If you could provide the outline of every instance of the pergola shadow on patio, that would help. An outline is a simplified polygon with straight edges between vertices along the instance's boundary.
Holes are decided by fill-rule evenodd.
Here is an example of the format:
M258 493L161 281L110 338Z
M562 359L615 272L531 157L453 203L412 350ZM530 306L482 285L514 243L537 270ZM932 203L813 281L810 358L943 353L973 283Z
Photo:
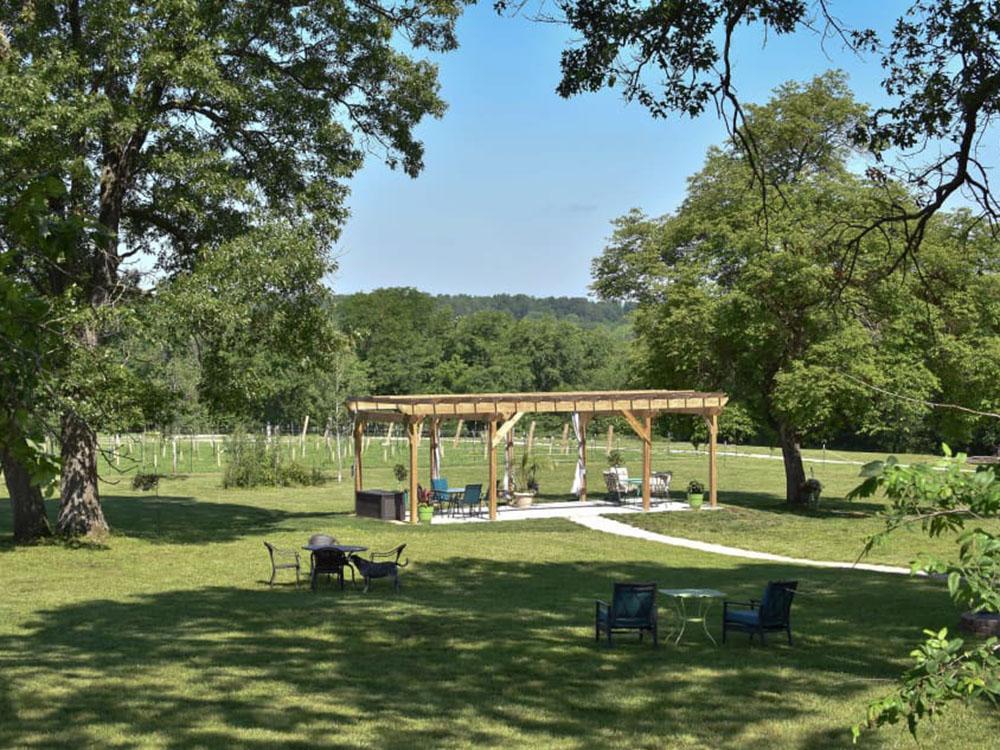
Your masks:
M375 396L348 399L347 407L354 417L354 475L356 492L363 490L362 443L366 424L370 422L391 422L405 425L409 444L409 494L411 523L417 523L417 455L424 422L430 420L431 454L435 452L439 438L440 423L444 420L484 421L488 427L489 501L489 518L495 521L497 512L497 463L496 450L523 416L530 413L558 413L575 415L579 430L580 454L584 469L578 494L581 500L586 500L586 428L593 416L623 416L643 443L642 508L648 511L651 505L651 465L652 419L659 414L668 413L699 415L705 419L709 435L709 502L714 507L717 503L717 466L716 455L718 418L729 399L724 393L665 391L615 391Z

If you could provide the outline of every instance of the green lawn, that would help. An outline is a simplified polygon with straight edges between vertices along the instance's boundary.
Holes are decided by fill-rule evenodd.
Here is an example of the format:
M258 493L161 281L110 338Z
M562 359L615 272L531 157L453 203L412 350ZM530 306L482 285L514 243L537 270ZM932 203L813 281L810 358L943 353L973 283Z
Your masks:
M9 543L9 513L0 514L0 747L210 747L630 747L807 748L846 747L868 701L891 688L922 628L954 623L957 616L941 584L907 577L760 564L605 535L561 521L414 528L352 517L349 484L296 490L222 491L214 474L163 481L158 498L105 485L107 515L116 532L103 548L70 549L57 544L15 549ZM719 649L689 630L684 644L653 649L626 637L613 651L592 643L593 598L609 596L613 580L654 580L666 586L712 586L740 599L759 594L768 578L797 577L801 593L793 608L797 645L748 646L744 636ZM724 503L740 502L735 511L646 517L698 536L761 549L780 543L786 552L845 550L874 523L867 515L815 519L782 512L770 495L780 483L780 462L728 458L719 467ZM399 596L382 584L370 593L263 585L269 570L262 540L296 548L318 530L377 549L406 541L410 560ZM940 750L991 746L1000 722L983 707L959 711L926 729L926 743ZM677 485L704 471L704 458L657 454L657 465L675 470ZM482 471L474 451L445 458L452 482L474 480ZM569 480L571 463L555 455L541 478L552 494ZM913 747L903 729L867 737L862 747ZM835 495L851 484L850 469L816 471ZM366 477L371 485L388 485L388 472L377 455ZM803 523L815 539L830 537L829 549L803 539ZM916 549L908 542L897 554L911 557Z

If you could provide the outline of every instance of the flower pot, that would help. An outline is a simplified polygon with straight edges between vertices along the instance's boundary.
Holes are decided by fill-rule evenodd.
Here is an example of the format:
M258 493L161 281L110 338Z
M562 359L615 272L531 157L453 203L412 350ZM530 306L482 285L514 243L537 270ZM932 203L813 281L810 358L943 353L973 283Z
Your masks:
M534 493L523 493L515 492L513 495L512 505L517 508L526 508L531 506L533 501Z
M431 523L434 509L432 505L419 505L417 511L419 523Z
M693 493L687 495L687 501L691 508L700 510L703 504L704 500L704 493L699 493L695 494Z

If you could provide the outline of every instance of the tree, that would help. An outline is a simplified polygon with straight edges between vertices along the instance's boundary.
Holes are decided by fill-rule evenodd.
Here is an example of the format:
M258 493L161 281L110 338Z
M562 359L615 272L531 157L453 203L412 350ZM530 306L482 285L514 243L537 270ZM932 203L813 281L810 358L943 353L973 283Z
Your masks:
M442 340L451 316L448 310L438 305L430 295L411 288L386 288L348 296L336 303L337 318L341 328L355 339L357 354L368 368L372 388L379 394L400 394L426 392L433 389L436 379L435 371L442 362Z
M61 180L66 190L48 202L52 217L83 217L95 225L53 266L36 256L20 266L40 297L94 314L78 316L68 347L74 360L105 345L104 310L119 304L127 287L123 264L138 255L154 257L167 273L196 266L200 252L257 226L262 215L280 215L293 224L308 220L322 244L334 239L344 218L345 181L361 166L364 149L380 151L388 163L416 176L422 165L423 147L413 136L413 127L426 115L439 116L445 108L437 93L436 68L397 49L402 38L410 49L448 50L455 46L454 25L464 1L387 3L328 0L296 5L264 3L227 4L168 0L147 4L72 1L54 4L0 3L0 27L5 29L0 76L0 184L17 196L35 171L45 170ZM86 535L103 529L96 473L96 435L85 405L107 395L98 377L74 385L74 408L64 410L61 421L62 489L59 530Z
M975 473L966 472L966 455L953 456L945 445L945 459L937 464L901 465L894 459L868 464L862 470L863 482L849 494L849 499L867 498L882 490L892 502L885 518L885 530L868 540L867 551L900 528L920 527L928 536L956 535L957 552L953 558L925 557L913 563L913 571L946 575L952 600L974 612L1000 612L1000 537L978 525L1000 516L1000 474L995 467L983 467ZM914 653L915 665L903 675L898 691L869 705L867 726L872 728L904 721L915 738L919 723L942 712L950 703L988 698L995 703L1000 696L1000 639L992 637L967 647L962 638L949 638L946 627L939 631L925 630L926 640ZM860 734L861 726L854 727L855 739ZM966 524L978 524L969 530Z
M645 382L651 386L722 388L777 438L783 452L788 502L798 502L805 478L800 449L802 437L827 438L844 426L880 430L879 407L884 403L862 384L910 394L913 401L905 403L911 422L924 418L927 408L921 402L935 392L940 381L925 361L925 353L945 327L927 321L926 306L933 301L915 295L913 283L902 283L889 274L894 260L876 240L864 245L860 256L845 254L838 240L846 218L866 214L879 187L847 170L852 130L865 116L865 110L853 100L841 74L827 74L807 84L785 84L767 105L747 107L748 121L785 197L785 206L772 212L765 231L755 220L762 206L759 193L745 189L751 168L738 146L710 150L703 169L690 179L687 197L677 214L654 222L635 212L619 220L606 253L594 262L594 289L601 297L639 301L636 320ZM935 248L928 260L947 259L948 252ZM935 230L935 241L948 242L948 232ZM958 244L941 245L953 253Z
M873 235L890 226L897 235L894 245L897 266L914 259L932 218L952 197L962 193L977 204L980 215L995 225L1000 216L1000 202L989 184L989 134L1000 109L1000 0L914 0L896 22L888 39L882 39L871 29L847 29L835 15L837 3L827 0L812 4L801 0L706 0L699 2L612 0L557 0L555 19L570 25L573 40L561 56L562 78L556 90L565 97L619 86L627 100L640 102L655 118L677 114L696 117L712 106L727 125L748 166L748 174L762 195L762 212L785 202L780 189L782 165L772 162L748 109L738 96L738 73L731 59L732 40L743 26L757 28L762 38L798 33L814 34L821 44L833 36L850 54L863 53L881 56L882 85L890 104L870 112L851 133L852 140L873 154L872 172L885 186L874 196L876 210L841 239L848 250L857 255ZM525 0L497 0L497 11L518 10L528 4ZM916 199L901 201L892 182L901 180Z
M322 280L332 270L327 250L321 246L310 225L294 227L277 220L203 253L194 272L181 274L158 288L154 313L160 320L163 338L193 343L198 365L197 391L200 401L214 418L227 423L277 421L291 414L301 419L307 398L301 393L312 378L317 377L346 345L335 325L331 311L331 297Z

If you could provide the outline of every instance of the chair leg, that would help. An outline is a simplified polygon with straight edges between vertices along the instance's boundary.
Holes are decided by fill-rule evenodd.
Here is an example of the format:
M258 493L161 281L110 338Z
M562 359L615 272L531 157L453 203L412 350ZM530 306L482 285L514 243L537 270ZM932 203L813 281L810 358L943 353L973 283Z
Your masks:
M788 642L789 646L793 645L792 633L791 632L790 626L786 627Z
M298 589L300 585L300 570L298 566L295 569L296 585L296 589Z

